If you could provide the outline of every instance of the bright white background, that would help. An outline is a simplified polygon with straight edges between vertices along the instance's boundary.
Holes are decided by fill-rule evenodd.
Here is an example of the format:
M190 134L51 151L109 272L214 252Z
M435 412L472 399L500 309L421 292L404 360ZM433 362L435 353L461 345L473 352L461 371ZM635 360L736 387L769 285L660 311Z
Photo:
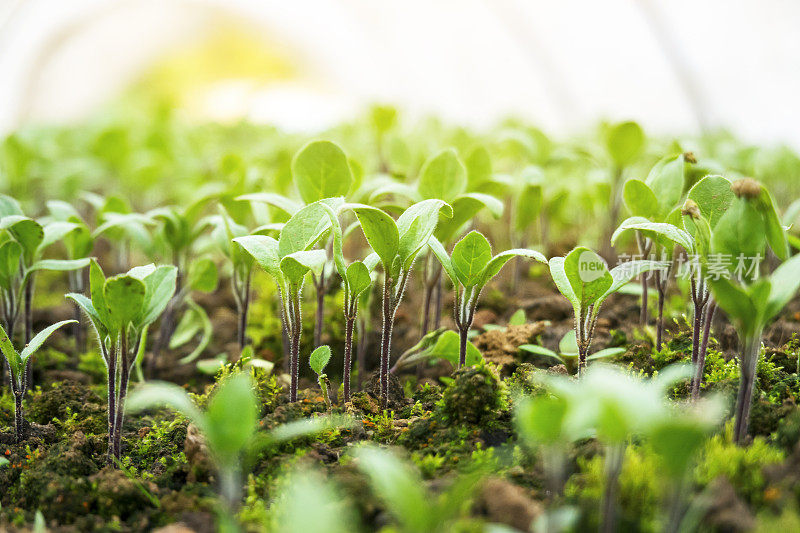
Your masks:
M461 123L484 125L508 113L536 119L546 130L562 133L578 129L600 118L641 120L649 130L667 133L693 132L702 127L726 126L748 141L787 142L800 149L800 2L793 0L403 0L0 0L0 131L7 131L27 122L79 119L110 99L165 52L208 31L223 12L257 26L298 68L297 78L253 92L232 86L218 88L217 101L209 104L209 116L243 115L295 129L319 129L372 101L396 102L414 112L434 112Z

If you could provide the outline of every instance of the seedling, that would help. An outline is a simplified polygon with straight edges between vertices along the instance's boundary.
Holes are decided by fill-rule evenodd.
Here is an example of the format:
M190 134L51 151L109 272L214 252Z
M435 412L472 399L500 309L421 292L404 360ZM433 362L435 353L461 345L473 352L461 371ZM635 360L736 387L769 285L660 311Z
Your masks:
M564 365L570 373L575 373L577 369L577 365L579 357L579 350L576 338L576 333L574 329L567 332L562 338L559 343L558 352L553 351L539 345L531 344L524 344L519 346L520 350L539 356L552 359ZM608 358L624 353L627 349L620 347L613 347L598 351L586 357L587 365L590 362Z
M347 266L343 251L343 234L339 220L333 209L324 202L318 203L325 209L330 220L333 233L333 257L335 266L342 280L344 295L343 307L345 319L345 333L343 379L343 396L344 402L349 402L351 389L350 376L352 364L353 334L359 310L359 303L364 293L368 293L372 283L371 274L378 260L377 255L373 254L363 261L355 261ZM363 373L363 366L359 366L359 374ZM363 335L363 331L359 336L359 341Z
M758 181L746 178L734 182L731 187L735 197L728 210L721 217L714 230L710 244L712 254L722 254L734 258L763 259L768 245L778 258L786 261L770 275L753 279L737 275L735 264L729 265L732 276L709 276L708 282L717 304L726 312L737 330L741 346L740 367L741 376L735 411L734 441L742 445L747 434L757 362L760 356L763 329L784 307L800 288L800 255L788 259L788 247L785 232L778 218L771 195Z
M383 301L383 323L380 358L380 387L383 409L388 407L388 380L392 331L395 315L405 290L414 261L431 237L437 225L440 211L452 215L452 209L446 202L439 200L424 200L406 209L396 221L383 211L377 208L361 204L346 204L346 208L351 209L355 212L367 241L378 257L384 271Z
M6 331L0 326L0 348L11 371L10 380L12 393L15 401L14 405L15 437L17 444L25 439L25 422L22 402L26 392L31 385L29 378L30 372L28 371L34 354L49 337L53 333L64 325L74 323L74 320L65 320L52 325L40 332L19 352L14 347Z
M565 258L555 257L550 259L549 265L552 278L558 289L571 303L574 311L576 340L578 348L578 373L582 374L585 369L600 309L606 299L638 275L656 268L664 268L663 264L650 261L632 261L620 264L609 271L604 261L593 251L584 247L574 248Z
M78 304L88 316L96 332L102 355L108 371L108 396L109 456L119 460L121 455L121 436L125 403L130 375L140 349L142 339L149 325L155 322L163 312L175 292L177 269L173 266L157 266L151 265L136 267L123 274L107 278L96 261L92 260L90 267L90 299L81 294L72 293L65 295Z
M298 192L303 202L307 205L326 199L346 196L352 187L354 180L349 161L343 150L335 143L328 141L314 141L309 143L296 153L292 161L292 176ZM319 270L312 273L317 301L317 310L314 337L314 345L319 346L324 322L324 299L330 273L324 263ZM282 195L274 193L255 193L241 196L236 199L265 203L283 210L293 216L301 209L302 205Z
M604 144L610 164L611 171L610 204L607 236L612 235L619 219L621 199L621 192L625 169L635 163L644 151L646 143L646 137L641 127L635 122L630 121L608 126L604 132Z
M685 170L687 163L695 161L691 154L680 154L663 158L653 167L645 181L633 179L626 182L623 191L624 202L634 218L626 220L614 233L610 239L613 246L616 240L632 222L671 223L680 226L680 203L686 184ZM656 349L661 350L663 335L663 309L674 253L674 244L668 240L653 238L652 234L636 230L637 245L642 259L647 259L652 255L669 263L669 267L663 271L658 270L654 272L654 283L658 293L658 309L656 343ZM642 302L641 325L646 327L648 320L648 276L642 276Z
M323 398L329 410L333 402L331 397L332 391L330 379L325 372L325 368L330 360L331 354L330 346L324 345L316 348L311 354L309 360L309 365L313 371L318 375L318 383L322 392Z
M205 411L201 411L186 391L174 384L162 382L146 383L132 392L127 411L135 412L162 406L176 410L191 421L202 433L218 472L219 490L226 505L227 512L235 512L241 502L242 488L243 462L246 454L266 446L277 444L328 429L347 425L347 420L323 417L284 424L264 435L257 432L261 408L254 390L253 380L248 373L236 373L222 380L208 400ZM259 435L263 436L262 443L256 440Z
M523 257L547 264L545 256L538 251L526 249L511 249L493 256L490 243L480 232L472 231L455 245L451 256L448 256L443 246L434 236L428 244L453 284L455 292L454 311L454 320L460 336L460 344L458 369L465 365L469 330L471 328L480 293L489 281L496 276L505 264L514 257Z
M239 244L268 273L272 276L279 290L282 309L282 318L285 329L289 334L289 357L291 379L290 394L290 401L297 402L297 388L299 376L299 355L302 327L300 307L301 292L306 275L310 272L320 273L326 261L326 251L312 248L326 236L330 229L330 222L324 207L318 203L313 203L301 209L291 217L282 230L278 241L265 235L252 235L234 238L233 241Z

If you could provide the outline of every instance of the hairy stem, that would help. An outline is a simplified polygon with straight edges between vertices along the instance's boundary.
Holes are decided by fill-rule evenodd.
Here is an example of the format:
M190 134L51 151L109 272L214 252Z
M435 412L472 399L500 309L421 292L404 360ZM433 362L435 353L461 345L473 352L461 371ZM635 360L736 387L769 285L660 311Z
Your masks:
M697 362L695 366L695 371L691 386L692 390L692 399L695 400L699 398L703 377L705 362L713 319L717 306L715 302L711 301L707 307L705 317L703 321L703 330L701 343L699 349Z
M742 355L740 361L740 372L741 370L740 382L735 411L734 433L733 435L735 444L742 445L746 438L748 429L749 421L755 377L756 368L760 354L761 342L761 333L757 332L753 337L742 339Z
M299 355L302 326L302 319L300 309L300 291L296 289L291 291L290 290L291 322L290 357L291 385L290 388L290 402L297 402L297 395L299 376Z
M117 348L113 344L107 354L107 364L108 404L108 456L110 461L113 456L114 448L114 440L116 416L116 396L117 370ZM104 350L101 344L101 350Z
M14 402L15 442L18 444L22 442L25 437L24 424L23 401L24 391L21 390L17 391L13 391L14 398L15 404Z
M383 301L382 300L383 310L382 335L381 342L380 367L380 389L382 410L388 408L388 380L391 338L393 325L393 321L392 282L392 278L386 277L384 282Z
M356 318L355 316L346 318L345 338L344 349L343 378L343 399L345 403L350 401L351 387L350 389L352 358L353 334Z
M116 411L114 427L114 456L118 461L121 457L121 437L123 424L124 408L125 400L127 392L131 367L128 350L127 334L123 332L121 336L120 347L121 356L119 369L120 377L120 382L116 407Z

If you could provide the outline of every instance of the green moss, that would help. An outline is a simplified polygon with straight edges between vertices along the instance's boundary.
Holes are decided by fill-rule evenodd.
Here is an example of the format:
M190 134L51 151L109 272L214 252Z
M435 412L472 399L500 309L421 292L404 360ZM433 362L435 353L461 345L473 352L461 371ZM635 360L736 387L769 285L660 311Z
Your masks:
M779 449L769 444L764 438L756 437L751 445L744 447L738 446L732 442L732 424L728 423L724 433L715 435L707 441L695 472L695 479L700 485L705 486L719 476L724 476L730 481L739 495L752 504L758 506L763 500L766 483L763 471L765 467L778 464L784 460L784 453Z
M445 389L441 399L437 405L436 416L444 425L461 423L483 425L498 417L500 413L508 409L507 393L504 385L488 365L479 365L474 367L457 370L454 374L454 379Z

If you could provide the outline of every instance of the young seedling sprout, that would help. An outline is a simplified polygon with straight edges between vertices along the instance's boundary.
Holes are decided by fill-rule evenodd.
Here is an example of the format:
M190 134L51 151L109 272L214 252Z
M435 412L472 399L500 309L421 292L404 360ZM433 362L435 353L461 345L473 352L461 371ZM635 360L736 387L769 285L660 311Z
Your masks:
M289 334L289 352L288 356L291 377L290 396L291 403L297 401L297 391L299 375L299 355L302 327L301 304L301 292L306 275L310 272L320 272L327 259L325 250L313 249L328 233L331 226L327 211L320 203L313 203L299 210L285 225L281 231L279 240L263 235L252 235L234 238L233 241L239 244L268 273L272 276L279 290L284 328ZM332 199L333 206L341 201Z
M579 357L579 350L576 338L576 333L574 328L565 334L560 340L557 353L542 346L533 344L524 344L519 346L519 349L531 354L552 359L564 365L571 374L577 371L577 364ZM615 356L625 352L627 350L622 347L614 347L601 350L591 355L586 358L587 363Z
M426 246L437 225L440 211L452 215L452 209L446 202L439 200L424 200L406 209L396 221L383 211L377 208L361 204L348 204L344 206L355 212L367 241L380 260L384 274L384 281L382 302L383 318L380 358L380 389L382 406L385 410L388 406L388 387L391 338L395 315L405 290L414 261L422 249Z
M318 375L318 384L322 392L323 398L328 408L331 408L333 401L331 397L332 391L331 383L329 378L325 372L325 369L331 358L331 350L329 346L325 345L316 348L311 354L309 358L309 365L313 371Z
M314 141L307 144L295 154L291 166L293 181L302 200L306 205L325 199L346 196L352 187L354 180L349 161L343 150L335 143L328 141ZM328 287L328 282L331 273L325 263L319 271L311 272L316 294L316 317L314 335L314 345L319 347L324 321L324 297ZM292 200L276 193L255 193L241 196L237 199L264 203L277 207L294 216L303 206ZM327 242L324 248L329 249Z
M740 343L740 381L735 410L734 441L742 445L747 434L757 364L760 357L763 329L784 307L800 288L800 254L788 259L788 247L784 229L781 225L770 194L759 182L749 178L734 181L731 186L735 199L716 225L711 240L711 253L733 258L732 264L727 265L731 275L723 276L708 276L708 282L718 306L726 312L737 330ZM786 261L769 276L758 277L758 264L764 259L767 245L778 258ZM737 263L742 260L756 261L754 275L748 276L737 270Z
M479 231L472 231L455 245L450 257L440 242L433 236L428 244L453 284L455 292L454 307L454 320L460 336L459 369L466 364L466 358L468 337L481 291L492 278L497 275L503 266L514 257L523 257L547 264L545 256L538 251L526 249L513 249L502 252L493 257L490 243Z
M574 248L566 257L555 257L550 259L549 265L552 278L558 289L572 304L574 313L576 338L579 354L578 373L582 374L586 367L588 356L601 306L606 299L638 275L656 268L664 268L663 264L651 261L633 261L622 263L609 271L604 261L593 251L584 247Z
M31 385L28 369L31 365L32 358L34 354L48 338L53 333L64 325L74 323L74 320L65 320L52 325L42 331L31 339L31 340L19 353L14 347L6 331L0 326L0 348L11 371L10 381L12 394L14 398L14 426L16 443L21 443L25 437L25 422L22 402L26 392Z
M80 306L89 318L96 332L101 352L108 371L108 395L109 457L119 459L121 455L121 437L125 403L130 375L146 329L160 317L175 292L177 272L174 266L163 266L147 265L133 268L126 273L107 278L96 261L92 260L90 267L90 299L81 294L70 293L66 295Z
M332 208L321 201L320 205L325 208L331 223L333 234L333 256L335 266L342 280L344 295L343 309L345 320L345 333L343 379L343 396L344 402L349 402L351 390L350 374L352 366L353 336L359 309L359 304L363 293L368 292L372 284L371 274L378 260L377 255L373 253L363 261L355 261L347 266L343 251L343 233L338 217ZM363 373L363 367L359 365L359 374Z

